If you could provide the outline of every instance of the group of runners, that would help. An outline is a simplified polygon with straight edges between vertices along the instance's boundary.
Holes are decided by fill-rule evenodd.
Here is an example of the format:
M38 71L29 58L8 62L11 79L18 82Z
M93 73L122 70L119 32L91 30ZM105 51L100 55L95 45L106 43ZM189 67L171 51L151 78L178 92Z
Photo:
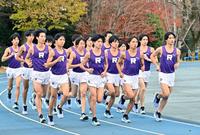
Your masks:
M117 112L122 113L121 121L127 123L131 122L129 118L129 114L132 110L137 113L145 114L145 95L150 78L151 73L150 68L152 62L159 74L160 90L155 95L153 103L155 108L154 116L157 122L162 120L161 114L166 104L174 86L175 76L175 70L179 67L180 61L180 50L175 47L176 35L171 32L167 32L164 37L163 45L154 50L154 48L149 46L149 36L146 34L141 34L137 36L130 37L126 42L120 39L110 31L106 32L104 36L97 34L90 36L84 36L76 34L72 36L72 46L68 48L64 48L66 40L64 33L57 33L54 37L46 36L46 31L42 28L35 31L31 30L25 31L26 42L20 46L20 37L18 33L11 35L10 40L11 46L6 49L1 60L8 62L8 67L6 71L8 80L8 99L10 102L12 97L13 82L15 79L15 92L13 108L19 110L20 83L23 81L22 104L22 114L27 115L30 108L27 107L27 96L28 90L32 90L29 102L32 108L37 110L40 123L45 123L46 120L42 111L42 104L48 109L47 120L47 124L54 126L53 115L57 114L58 118L63 118L63 106L71 107L71 99L75 98L76 105L81 108L81 115L80 120L84 121L88 119L88 110L90 110L92 117L92 125L97 126L101 125L96 116L96 107L97 103L105 103L106 107L105 111L103 115L107 118L113 118L111 108L116 102L116 98L119 98L117 108ZM36 39L36 43L32 42ZM124 102L128 100L127 104Z

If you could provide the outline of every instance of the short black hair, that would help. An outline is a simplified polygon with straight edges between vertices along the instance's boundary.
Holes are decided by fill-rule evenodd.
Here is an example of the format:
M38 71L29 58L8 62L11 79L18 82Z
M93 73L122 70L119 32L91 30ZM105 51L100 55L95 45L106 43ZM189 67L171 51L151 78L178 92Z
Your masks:
M71 40L72 38L72 42L76 41L77 38L82 36L79 34L73 34Z
M122 40L120 40L119 45L120 48L123 44L125 44L127 51L129 48L128 43L126 41Z
M94 42L95 42L99 39L102 39L104 43L104 36L103 36L99 34L95 34L92 38L91 40Z
M92 36L91 35L88 35L84 36L85 41L87 41L90 37L92 40Z
M85 43L85 39L82 37L78 37L75 42L76 47L80 42L82 39Z
M138 36L138 40L141 41L144 37L147 37L148 38L148 42L147 45L150 45L150 41L149 40L150 40L148 35L143 33ZM141 44L142 43L138 42L138 47L142 46L141 45Z
M137 39L138 42L138 40L137 36L133 36L128 39L128 43L130 43L132 39L135 39L133 38Z
M40 33L45 33L46 34L47 33L46 29L41 29L41 28L35 31L35 36L38 37L39 37Z
M60 37L64 37L64 39L66 35L64 34L66 33L58 33L54 36L54 40L58 40Z
M33 29L29 29L31 30L27 30L24 34L26 38L27 37L31 35L34 35L34 30Z
M19 41L20 39L20 37L19 33L16 32L12 34L9 39L11 41L17 37L18 37Z
M119 41L119 39L116 35L112 35L109 39L109 44L113 43L111 42Z
M105 38L108 34L114 34L110 31L106 31L104 35Z
M176 35L172 32L166 32L164 36L164 40L167 40L171 34L172 35L173 35L175 39L176 37Z
M142 39L144 38L142 37L147 37L149 41L149 36L147 34L141 33L143 34L140 34L138 38L140 42Z
M53 36L49 35L47 35L46 38L46 42L52 42L53 44L54 40Z

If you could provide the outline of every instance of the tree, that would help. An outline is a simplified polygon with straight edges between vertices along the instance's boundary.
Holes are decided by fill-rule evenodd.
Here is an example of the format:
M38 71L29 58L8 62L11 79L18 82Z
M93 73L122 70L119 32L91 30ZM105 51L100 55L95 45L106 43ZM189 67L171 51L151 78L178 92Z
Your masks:
M185 9L188 9L186 10L188 14L187 16L187 20L185 21L186 23L186 27L189 26L194 20L194 23L190 29L189 32L190 36L188 36L189 39L189 37L191 38L188 43L190 47L190 49L194 51L198 47L200 47L200 1L190 0L191 1L183 0L183 4Z
M0 22L0 47L4 46L2 47L4 48L8 41L8 39L10 35L12 32L12 28L13 26L11 20L9 18L10 14L11 16L12 11L11 4L11 0L1 0L0 3L0 19L1 17Z
M49 30L54 29L63 29L67 26L76 23L80 18L82 16L86 13L86 9L87 3L80 0L13 0L12 2L14 11L15 11L10 17L14 22L15 27L13 28L19 30L24 31L31 28L39 28L41 27L49 29Z
M124 1L120 0L100 0L102 1L96 0L85 0L88 4L88 11L87 15L83 17L77 25L77 31L84 34L89 33L102 33L109 30L112 31L118 35L123 38L127 38L133 35L137 35L141 33L145 33L149 35L154 47L161 46L163 41L164 31L173 31L173 28L181 28L182 22L180 12L174 12L170 0L128 0ZM176 13L176 17L174 17L174 13Z
M152 34L153 36L156 40L153 40L152 42L152 46L156 48L162 45L163 43L163 39L165 32L165 31L161 24L161 21L158 15L150 13L148 15L147 13L148 19L148 23L152 25L155 29L155 32Z
M180 39L180 43L179 45L181 48L185 46L191 51L193 51L199 47L200 47L200 1L198 0L182 0L178 2L175 0L173 0L172 3L173 4L175 5L177 9L179 9L182 15L182 20L183 24L181 28L180 28L178 32Z
M110 30L117 34L123 38L127 38L132 35L137 35L140 33L145 33L150 34L155 30L152 26L147 23L147 19L148 19L146 15L148 12L145 7L147 6L146 4L146 0L134 0L134 2L131 0L121 1L123 0L100 0L102 1L96 0L88 0L88 11L87 15L83 17L81 22L79 22L77 26L77 30L81 33L102 33L106 31Z

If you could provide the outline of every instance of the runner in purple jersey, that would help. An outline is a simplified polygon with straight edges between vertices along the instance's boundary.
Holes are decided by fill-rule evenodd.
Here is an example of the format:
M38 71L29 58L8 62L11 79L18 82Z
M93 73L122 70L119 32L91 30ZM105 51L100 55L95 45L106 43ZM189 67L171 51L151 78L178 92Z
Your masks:
M89 51L93 48L93 43L91 39L92 39L92 36L89 36L89 35L85 37L86 46L86 50Z
M25 105L27 98L27 94L29 86L29 81L32 80L32 74L33 68L28 66L26 62L25 63L25 58L27 54L29 49L33 47L33 45L36 45L33 43L34 37L34 31L31 29L25 32L26 42L26 43L21 46L20 49L20 50L16 58L19 61L23 62L22 75L24 88L23 93L23 101L24 105L23 109L22 114L27 114L28 112L24 110L27 110L26 103ZM36 95L35 92L34 85L33 88L33 89L30 100L29 99L29 103L34 111L36 109L35 100ZM22 59L21 57L22 55Z
M150 71L151 62L150 55L154 52L154 48L148 46L149 40L149 39L148 35L144 34L141 34L139 37L140 47L137 49L140 49L141 53L145 54L144 55L144 62L145 66L145 70L143 73L140 69L139 76L139 89L136 97L136 101L133 108L133 111L137 113L140 111L141 114L145 114L144 99L145 101L145 92L147 87L147 83L148 84L151 72ZM138 102L140 102L140 109L138 109Z
M121 92L122 93L119 100L117 107L117 110L116 111L120 113L124 113L125 110L123 109L125 108L124 104L126 100L124 98L125 93L124 95L125 90L124 92L123 87L123 80L124 79L120 78L120 82ZM121 40L120 42L119 49L121 53L124 52L129 49L129 46L126 41ZM123 65L122 64L121 69L123 69Z
M46 45L45 46L46 32L46 31L42 29L38 29L35 33L35 34L37 41L37 45L33 46L33 48L30 48L26 57L26 62L30 68L31 67L33 66L33 73L32 75L33 79L33 83L36 93L36 100L35 98L38 113L40 122L43 123L46 121L42 113L42 103L41 99L44 95L44 93L46 93L48 82L49 84L49 68L45 67L45 65L44 65L47 61L49 53L49 52L51 49L52 48Z
M122 52L124 52L129 49L127 42L126 42L122 40L120 40L119 46L119 50Z
M46 95L43 99L42 97L43 101L43 102L46 108L48 109L49 107L49 102L51 94L50 84L48 84L47 88L47 92L44 94ZM46 38L45 43L46 45L52 47L50 48L55 48L54 43L54 39L51 35L47 35ZM56 114L56 110L54 107L54 111ZM50 75L50 72L49 73Z
M87 53L82 63L81 68L90 73L90 74L88 78L88 82L90 93L90 105L93 117L92 120L92 124L95 126L99 126L100 124L96 116L96 102L101 103L102 101L103 93L104 91L105 79L107 68L107 59L105 59L105 55L101 48L102 48L103 38L104 37L98 34L93 36L92 40L94 43L94 48ZM88 61L89 65L88 63L89 67L88 68L84 67Z
M108 118L112 118L113 116L110 111L110 110L113 105L115 101L115 97L118 97L120 93L119 94L119 89L120 79L118 70L116 66L116 64L119 58L120 54L120 50L118 48L119 44L119 40L118 37L113 35L113 36L110 37L109 42L111 46L110 50L106 50L105 53L106 58L108 62L107 77L106 75L107 81L106 85L108 90L108 95L110 96L110 100L108 102L108 106L107 104L106 110L104 114L105 117Z
M59 33L55 35L55 48L50 51L48 59L46 64L45 62L45 66L47 67L51 67L50 81L51 91L51 99L49 104L48 123L50 125L54 125L53 116L53 108L55 103L56 103L57 98L57 94L58 88L63 94L61 101L57 107L57 114L58 118L62 118L64 117L62 109L62 107L66 101L66 100L69 95L69 85L67 71L67 62L68 54L67 50L63 48L63 47L65 43L65 36L63 33Z
M11 91L13 87L13 80L15 79L16 88L15 95L15 101L13 107L15 109L19 109L18 101L20 92L21 73L21 66L20 62L16 60L16 56L19 51L19 43L20 37L18 33L15 33L11 35L10 40L11 46L7 48L5 50L1 60L2 62L7 61L8 61L8 67L6 71L7 76L8 80L8 85L7 89L8 91L8 101L12 102L11 101Z
M77 38L81 37L82 36L78 34L74 34L72 37L72 41L73 45L72 46L68 48L68 54L69 52L68 57L69 57L71 53L75 48L76 50L76 44L75 43Z
M69 67L70 73L70 78L71 88L70 97L72 98L76 98L75 101L76 105L80 108L81 108L80 91L80 86L79 88L80 80L79 73L81 73L85 72L84 70L79 67L76 67L78 63L79 64L80 64L82 60L86 53L85 46L85 42L83 48L85 49L81 50L81 51L85 52L81 55L77 52L78 44L76 44L77 43L81 41L80 39L84 39L82 37L78 37L75 42L75 43L75 47L71 47L71 51L72 50L70 54L69 63L70 69ZM81 44L83 43L82 41ZM78 42L77 41L78 39ZM75 65L75 68L74 66Z
M85 37L86 46L86 50L89 51L93 48L94 44L93 46L92 36L88 35ZM92 114L91 109L90 107L89 110L89 114ZM88 98L88 103L90 103L90 98ZM89 75L88 71L87 73L87 77ZM88 66L88 62L86 65ZM89 92L89 88L87 88L88 90ZM88 97L90 96L88 95L87 95Z
M114 34L110 31L108 31L106 32L104 38L105 36L105 41L102 46L102 50L104 51L110 49L110 47L111 47L109 43L109 38Z
M123 97L130 100L126 110L124 114L123 113L122 121L126 123L130 123L131 122L128 117L129 112L132 110L133 105L135 101L135 97L137 92L138 86L138 81L139 83L138 77L140 68L143 72L144 70L144 63L143 54L141 54L139 49L137 49L138 41L139 40L135 37L133 37L129 39L128 43L130 47L128 50L121 54L117 64L117 67L121 78L123 78L123 84L124 90L126 95ZM121 67L122 63L124 65L123 70Z
M54 46L54 39L51 35L47 35L45 43L47 43L45 44L53 48L54 48L53 44Z
M69 68L72 68L72 71L73 73L71 77L71 82L73 87L76 87L76 89L80 88L81 96L81 111L82 111L81 115L80 120L88 120L88 116L87 116L85 111L86 107L86 101L87 83L87 76L88 78L87 72L80 67L82 61L86 54L85 43L84 39L81 37L80 37L76 39L76 43L75 41L77 47L76 48L73 52L71 52L69 60ZM77 94L77 92L74 93ZM75 96L76 98L76 95Z
M165 45L158 48L156 50L151 56L151 59L152 61L156 66L157 71L159 71L159 79L161 90L158 94L157 92L154 99L154 106L156 110L155 111L154 116L157 122L162 120L161 113L166 105L169 97L172 91L173 85L174 87L175 75L175 70L179 67L180 61L180 56L181 52L180 51L178 48L174 47L175 42L175 38L176 38L175 34L171 32L167 32L164 37L165 41ZM161 57L160 58L160 66L158 63L157 56Z
M29 80L31 80L31 77L32 67L28 67L27 62L26 64L25 59L29 49L33 47L34 32L33 30L29 30L25 32L26 41L27 42L23 44L20 48L19 52L16 57L17 60L21 62L23 62L22 74L23 82L23 95L22 93L23 101L23 109L22 114L26 115L27 113L28 115L26 100L27 100L27 96L29 85Z
M105 37L105 41L102 46L102 51L106 52L104 51L109 50L110 50L111 46L109 42L110 37L114 34L110 31L106 31L108 32L105 32L104 39ZM106 103L107 106L108 102L106 101L108 94L109 93L107 89L108 89L106 84L105 86L104 90L105 88L103 99L103 101L101 102Z
M77 87L73 87L71 81L71 77L73 73L72 74L72 69L69 69L68 73L69 72L70 83L69 81L70 87L70 96L74 97L75 92L74 94L75 91L79 92L75 94L77 95L75 102L77 105L78 106L80 107L81 106L80 93L78 89L75 88ZM78 34L74 34L71 39L72 39L73 46L72 44L72 46L68 48L68 58L70 56L71 52L73 52L76 48L77 47L75 43L77 38L81 37L82 36ZM71 99L69 98L66 105L68 107L66 108L71 108Z

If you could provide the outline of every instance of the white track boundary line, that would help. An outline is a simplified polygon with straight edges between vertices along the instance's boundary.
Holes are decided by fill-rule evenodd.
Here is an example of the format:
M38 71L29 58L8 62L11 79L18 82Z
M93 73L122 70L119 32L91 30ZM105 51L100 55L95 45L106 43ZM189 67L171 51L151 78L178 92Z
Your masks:
M77 133L66 130L53 126L47 125L49 124L40 123L40 122L25 116L15 112L16 111L14 111L10 109L0 100L0 103L5 109L14 114L25 119L36 123L50 128L60 131L74 135L79 135L81 134ZM1 92L0 95L1 96L6 90L5 90Z
M164 117L163 121L174 122L172 123L177 123L181 124L195 127L200 128L200 125L190 123L178 121L177 120L173 120L165 118ZM144 114L146 115L135 114L137 113L131 112L130 113L135 115L140 116L146 117L154 119L154 117L150 115ZM101 106L105 106L106 105L100 104ZM117 109L116 107L112 107L112 108ZM3 81L0 81L0 85L1 83ZM1 75L0 74L0 76L1 76ZM1 94L0 93L0 95L1 95Z
M150 134L159 135L164 135L164 134L156 132L144 130L143 129L135 128L123 125L111 122L103 120L97 119L100 121L108 124L113 125L124 128L138 131L143 132ZM75 112L64 109L62 110L69 113L79 116L81 115ZM89 117L90 119L92 118L90 117Z

